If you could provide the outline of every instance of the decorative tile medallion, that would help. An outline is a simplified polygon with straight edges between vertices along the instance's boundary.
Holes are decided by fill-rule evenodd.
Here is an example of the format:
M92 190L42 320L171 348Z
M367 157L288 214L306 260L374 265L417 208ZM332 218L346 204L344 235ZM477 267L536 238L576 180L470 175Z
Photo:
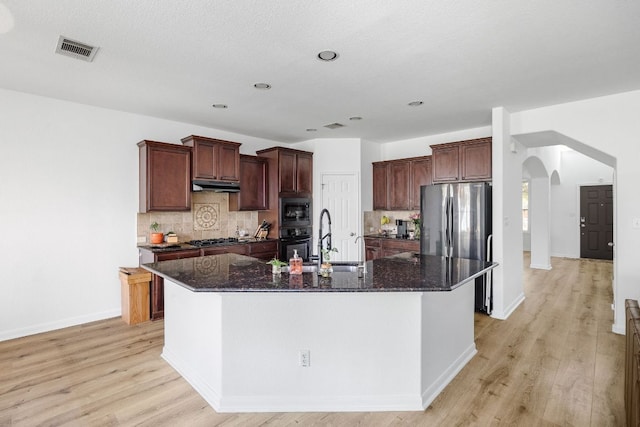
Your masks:
M220 230L220 207L219 203L198 204L194 203L194 230Z

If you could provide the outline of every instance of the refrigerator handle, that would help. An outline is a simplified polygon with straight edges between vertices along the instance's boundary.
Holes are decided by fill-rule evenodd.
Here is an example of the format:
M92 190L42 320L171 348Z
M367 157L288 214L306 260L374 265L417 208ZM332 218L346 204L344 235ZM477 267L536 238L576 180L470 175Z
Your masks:
M450 200L448 196L448 192L447 192L445 201L444 216L444 228L445 226L444 235L444 249L443 254L445 257L449 257L449 246L450 248L449 233L450 226L449 221L449 204Z
M484 303L487 314L491 315L493 307L493 270L492 270L486 274L485 285L485 301ZM492 262L492 233L487 237L486 256L486 262Z
M454 203L453 201L453 197L449 198L449 211L447 215L449 223L448 232L449 230L448 237L448 241L449 239L448 246L449 252L448 256L451 257L453 256L454 250L453 246L454 242L453 235L453 226L454 228L453 220L453 207Z

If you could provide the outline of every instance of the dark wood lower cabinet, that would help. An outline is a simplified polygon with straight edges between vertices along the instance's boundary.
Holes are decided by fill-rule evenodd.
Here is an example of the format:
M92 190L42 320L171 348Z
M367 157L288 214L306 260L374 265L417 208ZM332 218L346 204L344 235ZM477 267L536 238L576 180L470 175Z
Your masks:
M190 249L159 253L155 253L150 250L140 248L140 263L147 263L195 257L201 256L201 249ZM162 319L164 316L164 279L161 277L156 275L152 275L152 279L150 293L150 311L152 320Z
M392 238L385 238L367 237L365 240L366 261L394 255L405 252L413 252L420 253L420 244L419 240L398 239Z
M279 253L278 242L277 240L267 240L269 241L258 242L254 242L249 244L249 256L266 261L270 260L275 257L277 258Z
M217 246L205 248L198 248L158 253L154 253L151 249L139 248L139 252L140 264L171 260L229 253L244 255L267 261L277 256L278 250L278 240L265 240L265 241L242 243L225 246ZM156 275L152 275L152 279L150 293L150 311L152 320L156 320L164 318L164 279Z

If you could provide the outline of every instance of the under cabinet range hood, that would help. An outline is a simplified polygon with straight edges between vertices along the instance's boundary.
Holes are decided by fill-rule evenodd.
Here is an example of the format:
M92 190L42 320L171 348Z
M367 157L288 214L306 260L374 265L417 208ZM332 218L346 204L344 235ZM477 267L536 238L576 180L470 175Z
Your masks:
M240 186L238 182L233 182L206 180L192 180L192 192L206 191L221 192L232 193L236 193L240 191Z

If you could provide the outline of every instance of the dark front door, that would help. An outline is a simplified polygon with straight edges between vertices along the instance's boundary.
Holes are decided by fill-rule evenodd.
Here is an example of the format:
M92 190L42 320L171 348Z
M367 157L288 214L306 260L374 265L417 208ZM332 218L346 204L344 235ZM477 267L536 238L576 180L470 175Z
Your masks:
M581 258L589 258L613 260L613 189L611 185L598 185L596 186L582 186L580 189L580 228L581 232L580 251Z

